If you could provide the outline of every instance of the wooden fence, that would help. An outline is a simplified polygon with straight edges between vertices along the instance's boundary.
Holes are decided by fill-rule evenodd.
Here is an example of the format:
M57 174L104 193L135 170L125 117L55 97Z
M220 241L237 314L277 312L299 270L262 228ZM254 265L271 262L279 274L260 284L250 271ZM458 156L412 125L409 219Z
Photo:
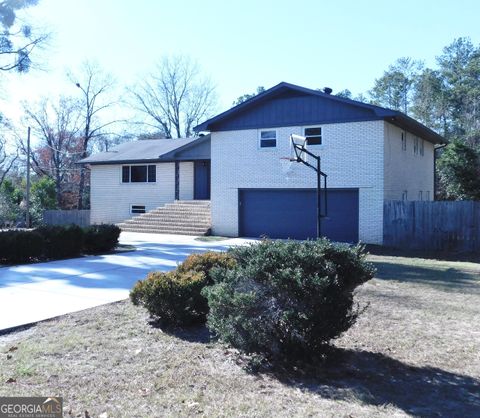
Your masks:
M45 210L43 216L43 220L45 224L50 225L64 225L73 224L81 226L86 226L90 225L90 210Z
M480 202L468 201L416 201L412 202L406 201L386 201L384 205L384 245L398 248L424 250L457 251L467 251L471 252L480 250Z

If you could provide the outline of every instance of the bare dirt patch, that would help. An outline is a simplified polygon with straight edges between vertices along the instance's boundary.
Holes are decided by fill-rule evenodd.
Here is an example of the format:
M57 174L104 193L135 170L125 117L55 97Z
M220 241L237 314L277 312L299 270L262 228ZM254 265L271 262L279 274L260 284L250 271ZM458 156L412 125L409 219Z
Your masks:
M480 416L480 264L381 256L370 256L378 269L377 278L362 286L357 296L358 302L371 304L357 324L336 342L331 364L312 375L271 373L255 375L246 373L236 351L210 341L205 328L192 329L173 335L151 326L143 309L133 307L128 301L103 306L42 323L32 328L0 337L0 395L55 395L64 397L65 416L85 416L86 409L92 418L100 415L112 417L217 416L299 416L346 417L407 416Z

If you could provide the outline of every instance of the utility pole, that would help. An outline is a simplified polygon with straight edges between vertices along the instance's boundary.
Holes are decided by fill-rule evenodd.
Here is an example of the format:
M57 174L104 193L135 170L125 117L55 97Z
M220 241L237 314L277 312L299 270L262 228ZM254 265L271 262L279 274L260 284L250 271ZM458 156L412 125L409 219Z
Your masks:
M32 128L28 127L27 140L27 171L26 178L27 182L26 189L26 227L30 229L30 135L31 129Z

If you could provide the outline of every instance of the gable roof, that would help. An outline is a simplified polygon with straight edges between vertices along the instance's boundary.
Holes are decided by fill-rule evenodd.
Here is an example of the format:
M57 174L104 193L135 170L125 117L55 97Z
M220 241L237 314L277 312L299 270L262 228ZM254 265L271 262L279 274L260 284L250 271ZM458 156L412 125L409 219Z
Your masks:
M434 143L445 143L443 137L417 121L401 112L333 95L284 82L275 86L212 118L195 127L196 132L206 131L235 130L287 126L349 122L379 120L385 120L422 138Z
M200 136L201 137L170 139L140 140L124 143L117 146L108 151L95 154L79 161L78 164L116 164L139 163L149 163L182 160L180 153L189 150L194 151L189 154L188 160L196 159L195 155L195 149L200 145L210 141L210 135ZM210 155L206 155L202 146L200 158L205 159L210 158Z

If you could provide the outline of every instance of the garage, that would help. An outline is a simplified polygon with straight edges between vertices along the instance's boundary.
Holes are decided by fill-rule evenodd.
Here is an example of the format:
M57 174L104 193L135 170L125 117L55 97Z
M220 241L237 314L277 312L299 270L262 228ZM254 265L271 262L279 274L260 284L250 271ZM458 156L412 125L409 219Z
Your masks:
M249 237L289 238L298 239L316 238L316 189L239 189L239 224L240 236ZM329 189L327 193L328 209L328 217L322 219L322 234L331 240L343 242L358 242L359 206L358 189Z

